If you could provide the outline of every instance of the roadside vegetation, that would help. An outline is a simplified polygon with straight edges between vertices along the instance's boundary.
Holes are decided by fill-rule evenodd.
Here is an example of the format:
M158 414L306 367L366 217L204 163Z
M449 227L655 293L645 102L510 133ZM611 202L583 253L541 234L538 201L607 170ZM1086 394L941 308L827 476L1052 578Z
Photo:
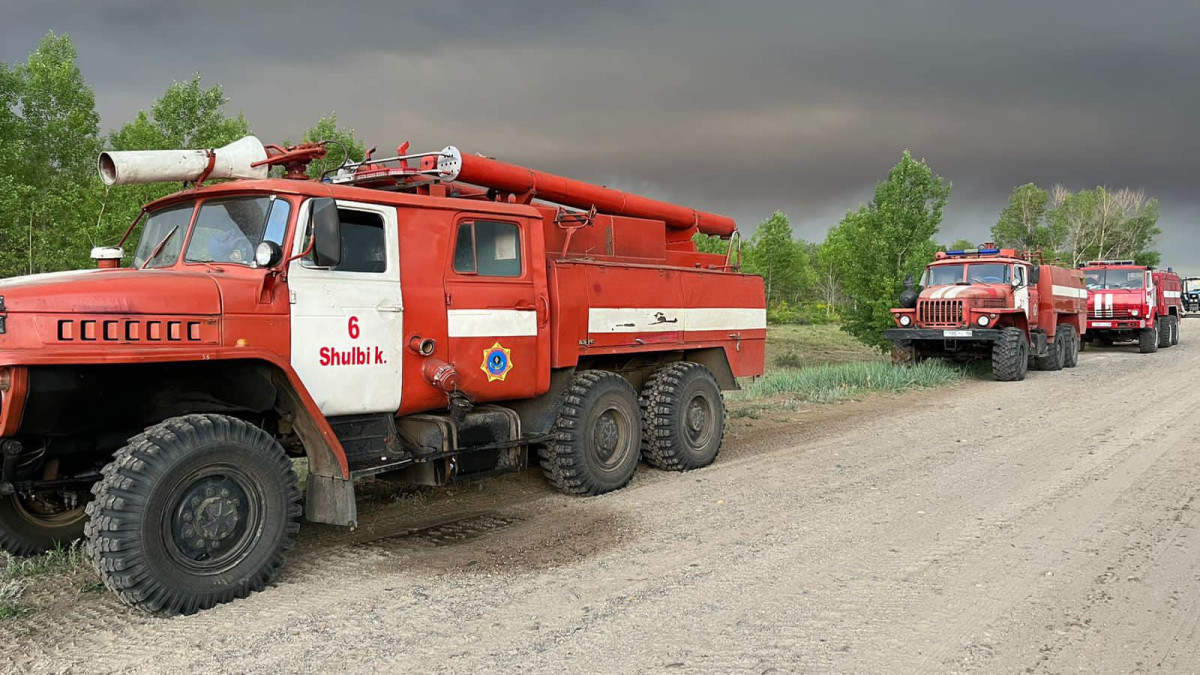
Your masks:
M67 583L77 584L80 592L96 592L104 589L102 584L96 579L87 562L86 554L80 542L67 547L60 547L41 555L25 558L16 557L0 551L0 621L20 618L29 615L33 610L21 601L28 587L51 575L71 580Z
M742 382L742 390L726 396L731 418L774 418L794 412L799 405L823 404L858 398L875 393L893 393L938 387L974 377L980 372L977 368L935 360L927 361L914 368L896 367L878 351L859 342L835 324L769 326L766 348L766 372L762 377Z

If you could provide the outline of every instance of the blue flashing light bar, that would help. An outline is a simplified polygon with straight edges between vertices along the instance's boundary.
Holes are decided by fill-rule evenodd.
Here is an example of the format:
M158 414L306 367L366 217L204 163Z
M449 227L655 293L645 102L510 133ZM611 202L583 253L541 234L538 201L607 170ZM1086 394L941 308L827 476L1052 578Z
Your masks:
M949 257L969 255L995 255L1000 253L1000 248L971 248L973 249L950 250L945 252L945 255Z

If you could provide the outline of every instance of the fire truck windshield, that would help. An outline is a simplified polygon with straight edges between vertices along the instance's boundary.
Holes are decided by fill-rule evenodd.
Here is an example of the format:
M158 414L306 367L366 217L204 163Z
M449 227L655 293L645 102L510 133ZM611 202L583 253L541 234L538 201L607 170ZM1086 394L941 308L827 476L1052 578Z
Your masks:
M1010 279L1010 266L1000 263L980 263L966 265L962 264L936 265L928 268L925 279L922 285L926 287L964 283L1008 283Z
M173 205L151 213L145 222L134 256L134 267L160 268L173 266L178 260L185 242L187 246L185 262L253 264L255 249L261 241L269 240L282 245L292 207L286 200L266 195L255 196L211 199L202 202L190 236L188 229L196 205L195 201Z
M1142 269L1107 269L1085 270L1085 277L1086 285L1089 290L1134 290L1143 288L1145 275Z
M264 240L270 240L281 245L290 211L290 204L285 200L264 195L260 196L207 200L201 205L194 229L188 245L185 261L191 262L253 264L255 248Z
M142 228L141 236L134 255L133 268L140 268L144 265L151 268L172 266L177 262L194 207L194 201L182 204L174 205L151 213ZM162 249L154 256L155 250L161 245Z

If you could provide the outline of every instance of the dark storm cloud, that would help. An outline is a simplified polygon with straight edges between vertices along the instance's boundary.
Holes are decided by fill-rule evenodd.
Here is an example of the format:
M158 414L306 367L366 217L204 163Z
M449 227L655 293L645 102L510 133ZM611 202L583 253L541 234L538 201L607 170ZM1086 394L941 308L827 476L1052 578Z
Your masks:
M177 4L127 0L25 3L5 9L0 31L0 59L20 60L47 28L73 35L107 127L116 126L161 93L168 83L199 69L209 82L219 82L264 139L292 136L332 109L369 141L389 150L406 138L422 149L454 145L735 215L748 227L778 208L788 212L806 237L820 239L826 227L863 199L907 147L954 183L944 237L983 238L1012 186L1026 182L1140 187L1161 200L1166 262L1200 270L1200 198L1196 194L1200 60L1200 10L1179 2L946 2L940 1L797 3L638 2L357 2L306 8L276 0Z

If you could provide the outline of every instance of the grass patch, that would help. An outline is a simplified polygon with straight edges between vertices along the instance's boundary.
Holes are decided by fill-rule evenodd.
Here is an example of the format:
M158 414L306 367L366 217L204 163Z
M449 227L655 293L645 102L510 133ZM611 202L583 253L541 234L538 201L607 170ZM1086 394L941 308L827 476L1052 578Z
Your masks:
M731 396L735 400L750 400L774 396L782 396L799 402L828 403L854 397L870 392L896 392L935 387L963 379L970 374L970 369L951 365L934 359L911 368L901 368L884 361L862 361L822 365L796 369L788 368L769 371L762 377L748 384L743 391Z
M19 558L4 553L4 564L0 572L0 584L17 580L54 574L74 572L87 565L87 558L81 542L77 541L69 546L58 545L55 549L43 554L26 558Z
M824 325L781 325L768 327L765 361L768 370L783 368L802 368L810 366L861 361L883 361L884 357L877 351L865 346L840 329L837 324Z
M20 599L26 587L25 582L9 581L0 585L0 621L20 618L32 613L31 609L20 604Z

